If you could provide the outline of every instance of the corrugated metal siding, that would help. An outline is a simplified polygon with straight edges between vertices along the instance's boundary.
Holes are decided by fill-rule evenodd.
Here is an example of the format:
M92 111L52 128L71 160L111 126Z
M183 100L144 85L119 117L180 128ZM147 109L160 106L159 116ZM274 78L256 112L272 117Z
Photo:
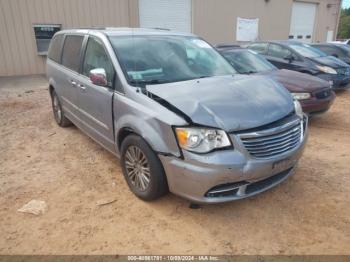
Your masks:
M237 17L246 18L259 18L259 39L287 39L289 32L289 25L291 13L291 9L293 0L271 0L267 2L263 0L237 0L233 1L229 0L218 0L214 1L208 0L193 0L193 30L195 34L201 35L208 40L213 43L234 42L236 37L236 27Z
M45 58L37 55L33 26L34 23L62 24L62 28L101 26L125 26L138 27L139 21L138 0L0 0L0 76L45 73ZM194 33L199 35L213 43L231 42L235 41L236 20L237 16L245 18L259 18L259 38L264 40L279 39L287 39L289 32L293 0L272 0L268 1L258 0L192 0L192 29ZM336 31L339 7L341 0L300 0L307 2L313 2L318 4L314 33L314 41L325 41L328 29Z
M37 55L33 24L62 24L62 29L69 28L100 26L138 26L138 0L0 0L0 76L22 75L33 74L40 74L45 72L45 58L41 56Z
M316 16L316 20L315 24L314 33L315 38L313 40L316 42L321 42L326 41L327 37L327 31L330 30L334 31L334 37L336 37L337 33L339 14L339 7L341 4L341 0L318 0L318 8Z
M236 35L236 23L237 17L248 18L259 18L259 38L262 40L269 40L288 39L289 32L290 28L293 0L272 0L268 1L260 0L202 0L192 0L193 32L203 37L212 43L217 43L234 42ZM314 34L314 41L326 41L327 30L332 30L336 31L339 8L342 0L299 0L302 2L316 3L317 5Z

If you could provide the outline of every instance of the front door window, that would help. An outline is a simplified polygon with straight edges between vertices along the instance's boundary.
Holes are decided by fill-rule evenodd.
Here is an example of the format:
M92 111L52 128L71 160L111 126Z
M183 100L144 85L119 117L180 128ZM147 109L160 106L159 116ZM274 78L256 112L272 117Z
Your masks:
M104 48L102 43L97 39L93 37L90 37L88 41L84 60L83 64L83 68L82 72L85 76L89 77L90 71L97 68L101 68L105 69L108 83L108 86L111 87L114 79L115 72L112 63L109 58Z

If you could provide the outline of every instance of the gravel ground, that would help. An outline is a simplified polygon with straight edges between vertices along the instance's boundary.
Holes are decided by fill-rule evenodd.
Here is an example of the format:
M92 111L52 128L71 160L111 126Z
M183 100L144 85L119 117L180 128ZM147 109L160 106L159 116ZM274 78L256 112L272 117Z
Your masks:
M41 77L0 78L0 254L211 254L350 254L350 98L350 91L338 93L334 106L329 112L311 120L308 145L295 175L276 188L252 198L225 204L207 206L194 210L188 208L189 202L170 194L152 203L142 202L130 192L122 175L118 160L76 128L59 128L53 120L46 80ZM32 199L45 200L48 206L47 212L38 216L16 212L20 207ZM116 198L114 203L97 207L97 202Z

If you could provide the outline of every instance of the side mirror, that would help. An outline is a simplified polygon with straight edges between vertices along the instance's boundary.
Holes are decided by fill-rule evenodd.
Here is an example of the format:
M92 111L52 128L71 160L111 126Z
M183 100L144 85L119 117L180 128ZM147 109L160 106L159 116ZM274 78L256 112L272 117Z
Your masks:
M293 60L294 62L294 58L295 59L293 55L289 55L284 58L284 59L288 61L290 64Z
M95 68L97 69L92 69L89 74L89 77L92 83L99 86L104 86L104 87L108 85L108 83L105 69L101 68Z
M338 58L338 55L336 54L332 54L332 56Z

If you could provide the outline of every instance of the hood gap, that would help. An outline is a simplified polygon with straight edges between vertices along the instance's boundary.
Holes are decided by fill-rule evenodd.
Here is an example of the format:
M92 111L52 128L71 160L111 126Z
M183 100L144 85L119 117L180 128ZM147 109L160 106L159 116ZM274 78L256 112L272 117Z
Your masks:
M191 118L182 111L164 99L150 92L146 89L142 89L142 93L144 94L156 102L160 104L169 110L181 117L190 124L194 124Z

